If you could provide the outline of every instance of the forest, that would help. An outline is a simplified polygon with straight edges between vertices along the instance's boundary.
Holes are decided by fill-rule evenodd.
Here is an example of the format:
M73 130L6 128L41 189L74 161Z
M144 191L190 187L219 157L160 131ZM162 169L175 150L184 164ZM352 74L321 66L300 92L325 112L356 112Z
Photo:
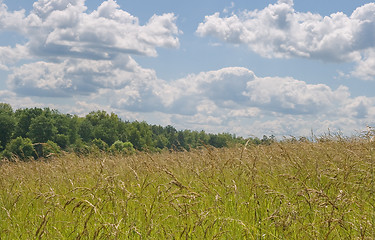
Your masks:
M255 144L270 144L275 137L251 138L247 139L228 133L212 134L204 131L178 130L172 126L153 125L143 122L122 120L118 115L100 110L91 112L82 118L76 115L61 113L57 110L48 108L27 108L14 110L10 104L0 102L0 157L11 159L15 157L22 160L36 159L53 155L63 151L84 154L96 151L130 154L139 151L146 151L157 152L163 150L187 151L202 146L211 146L217 148L232 146L250 141Z

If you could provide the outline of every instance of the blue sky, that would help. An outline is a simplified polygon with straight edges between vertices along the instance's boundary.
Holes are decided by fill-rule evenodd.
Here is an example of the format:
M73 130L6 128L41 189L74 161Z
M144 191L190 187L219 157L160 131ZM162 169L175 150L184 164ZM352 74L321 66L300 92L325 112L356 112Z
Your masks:
M359 133L368 125L375 126L375 3L370 1L331 0L303 1L282 0L266 1L179 1L171 0L153 1L149 0L129 1L42 0L36 1L0 0L0 102L10 103L14 108L35 107L51 107L66 113L84 115L91 111L101 109L118 114L122 119L144 121L154 124L172 125L180 129L204 130L210 132L231 132L245 137L266 135L287 136L309 136L312 130L316 135L329 131L341 131L347 135Z

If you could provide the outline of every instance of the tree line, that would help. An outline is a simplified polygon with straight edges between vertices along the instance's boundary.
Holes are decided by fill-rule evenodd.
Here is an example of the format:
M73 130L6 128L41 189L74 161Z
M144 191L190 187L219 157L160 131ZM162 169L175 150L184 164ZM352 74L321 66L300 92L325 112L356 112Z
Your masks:
M46 157L63 151L74 152L81 154L89 153L93 151L99 151L130 154L136 151L160 151L164 149L182 151L206 145L220 148L243 143L250 141L255 144L269 144L274 138L265 136L261 139L256 138L244 139L233 134L225 133L214 134L203 131L178 130L171 126L151 125L145 122L121 120L116 114L100 110L91 112L84 117L79 117L75 115L61 113L57 110L46 108L27 108L14 110L8 103L0 103L0 157L11 159L15 156L22 160L33 158Z

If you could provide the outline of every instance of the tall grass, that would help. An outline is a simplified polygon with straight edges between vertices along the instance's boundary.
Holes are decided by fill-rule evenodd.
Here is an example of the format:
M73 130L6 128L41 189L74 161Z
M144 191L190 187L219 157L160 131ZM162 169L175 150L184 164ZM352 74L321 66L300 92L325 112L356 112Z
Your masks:
M4 161L0 167L0 239L227 239L375 239L375 210L374 183L375 143L352 139L327 139L319 142L288 142L274 143L268 146L251 146L226 149L202 149L189 152L151 154L141 153L130 156L93 155L84 157L69 154L46 161L9 163Z

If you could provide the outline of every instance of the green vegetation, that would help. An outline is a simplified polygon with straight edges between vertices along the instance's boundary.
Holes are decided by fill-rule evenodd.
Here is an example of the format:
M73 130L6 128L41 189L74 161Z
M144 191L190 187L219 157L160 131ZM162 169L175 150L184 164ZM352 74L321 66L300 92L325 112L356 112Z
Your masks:
M69 152L74 152L82 154L87 154L93 151L132 153L139 151L158 152L164 149L181 151L193 149L205 145L210 145L219 148L223 147L234 146L239 143L244 144L248 139L244 139L228 133L214 134L208 134L203 131L177 130L171 126L164 127L155 125L150 125L145 122L136 122L123 121L114 113L109 114L104 111L91 112L84 117L61 113L56 110L35 108L18 109L14 112L11 106L5 103L0 103L0 158L4 157L8 158L17 157L21 160L29 160L31 157L36 159L58 153L62 151ZM254 143L261 144L268 144L273 141L272 137L269 138L265 136L262 140L255 138L250 140ZM46 147L54 145L58 145L51 148L56 150L45 154L42 146ZM20 149L24 147L28 148L26 152ZM30 154L30 142L32 146ZM16 148L14 144L18 144Z
M0 239L375 239L375 144L365 139L321 138L314 142L297 140L272 143L268 145L251 145L217 149L209 146L189 151L152 153L142 152L129 155L96 153L80 156L69 152L45 161L11 162L3 161L0 167ZM96 140L99 148L104 145ZM115 146L123 144L117 142Z

